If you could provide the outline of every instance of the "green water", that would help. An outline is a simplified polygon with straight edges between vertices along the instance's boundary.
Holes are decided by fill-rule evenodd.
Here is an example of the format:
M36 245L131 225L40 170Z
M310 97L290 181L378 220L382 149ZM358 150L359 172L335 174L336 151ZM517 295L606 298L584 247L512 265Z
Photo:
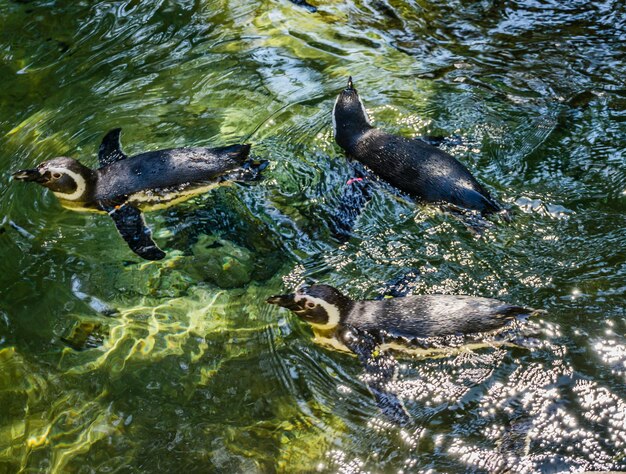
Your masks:
M491 0L318 0L315 15L286 1L104 2L39 0L28 2L0 1L0 218L0 472L343 472L518 472L626 469L626 166L626 96L624 55L626 8L621 1ZM377 297L387 281L409 271L420 272L413 293L459 293L495 297L548 311L531 325L524 346L488 348L437 359L404 359L395 386L414 422L403 430L387 423L363 383L357 359L314 345L309 329L287 312L263 303L266 296L290 289L308 277L335 285L354 297ZM250 138L254 157L271 161L263 182L253 186L225 186L184 204L146 216L156 239L169 256L161 262L140 262L120 239L107 216L70 212L39 186L11 182L10 172L59 155L69 155L95 167L98 142L109 129L123 127L123 147L128 154L168 147L223 145L242 140L261 126ZM352 239L342 245L331 237L327 219L338 207L352 168L332 139L330 109L351 73L376 126L407 136L434 135L453 137L442 146L465 164L515 214L511 224L500 222L478 239L457 219L434 208L414 205L380 185L357 221ZM80 323L96 327L88 348L78 352L63 342Z

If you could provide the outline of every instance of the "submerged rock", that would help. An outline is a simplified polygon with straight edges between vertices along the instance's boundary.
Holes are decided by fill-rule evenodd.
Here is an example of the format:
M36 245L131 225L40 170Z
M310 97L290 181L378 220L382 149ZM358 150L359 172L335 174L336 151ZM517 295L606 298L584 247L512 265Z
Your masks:
M197 280L210 282L222 288L233 288L243 286L251 281L254 270L254 256L250 250L212 235L202 235L192 247L193 257L185 258L180 265L180 270Z
M101 346L108 332L99 322L79 321L73 327L67 337L61 337L60 340L75 350L80 351L91 348L95 348Z

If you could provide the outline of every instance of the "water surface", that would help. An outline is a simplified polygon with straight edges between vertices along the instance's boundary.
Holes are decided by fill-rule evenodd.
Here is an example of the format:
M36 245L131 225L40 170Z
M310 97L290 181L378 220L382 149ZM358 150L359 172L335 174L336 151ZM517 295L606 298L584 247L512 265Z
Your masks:
M621 1L525 1L318 0L316 14L285 1L70 2L0 1L0 158L0 250L0 472L444 472L543 472L626 469L626 217L626 99L624 55L626 8ZM379 297L387 282L408 272L418 273L412 292L481 295L548 310L531 324L521 346L488 348L437 359L404 359L395 386L414 422L405 430L387 423L361 380L358 360L314 345L309 329L286 311L264 304L266 296L291 289L308 277L334 285L356 298ZM217 146L248 139L255 158L271 161L264 181L254 186L226 186L179 206L146 215L167 260L140 262L118 237L108 217L64 211L50 192L10 180L10 172L64 154L96 167L99 140L114 127L122 127L126 154L178 146ZM351 73L376 126L407 136L438 135L450 138L441 146L464 163L515 214L511 224L498 222L479 239L451 214L409 202L385 186L377 186L347 242L334 240L330 224L354 171L332 139L330 109ZM80 323L95 328L88 348L78 352L63 342Z

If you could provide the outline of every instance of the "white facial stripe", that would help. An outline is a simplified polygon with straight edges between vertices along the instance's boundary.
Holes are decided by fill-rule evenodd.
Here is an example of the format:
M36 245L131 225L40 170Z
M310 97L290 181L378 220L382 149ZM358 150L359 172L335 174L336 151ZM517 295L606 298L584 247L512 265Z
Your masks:
M325 324L321 324L309 323L319 329L331 329L338 325L340 321L340 312L338 307L327 302L319 298L314 297L307 295L296 294L295 299L296 302L301 302L299 301L304 300L308 303L312 303L321 306L326 312L328 316L328 322Z
M76 189L74 192L70 193L53 192L58 198L70 201L75 201L79 199L84 193L86 189L86 182L84 178L79 174L64 168L56 168L50 167L46 169L52 173L56 173L55 172L67 175L73 179L76 185Z
M369 116L363 103L357 93L357 98L358 100L368 125L371 125L371 122Z
M334 104L332 112L332 118L333 132L335 138L337 135L337 127L335 115L335 110L341 96L341 94L339 94Z
M335 113L337 105L341 97L340 93L337 98L333 107L332 114L333 133L335 138L337 135L337 127ZM358 94L356 94L357 100L358 100L365 118L368 125L371 125L371 121L364 105Z

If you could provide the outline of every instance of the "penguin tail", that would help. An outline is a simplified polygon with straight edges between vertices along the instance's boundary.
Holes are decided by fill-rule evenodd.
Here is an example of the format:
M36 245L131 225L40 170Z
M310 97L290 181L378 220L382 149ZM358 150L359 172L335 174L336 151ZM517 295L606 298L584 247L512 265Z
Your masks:
M246 159L248 158L251 148L251 144L243 144L239 146L241 147L241 151L242 152L240 152L243 157L244 155Z
M529 313L529 317L533 317L544 316L548 314L548 311L541 309L528 308Z
M215 153L226 155L230 159L238 163L243 164L248 158L251 148L251 144L236 144L231 146L220 147L213 150Z
M512 214L510 210L506 208L502 208L500 211L496 212L496 215L506 223L510 223L512 220Z
M238 162L243 163L248 159L250 152L251 148L251 144L242 144L240 145L236 145L232 146L233 150L231 153L235 155L234 157Z
M499 213L503 208L494 200L484 188L477 183L476 189L465 188L458 191L455 195L455 200L452 202L447 202L448 206L459 207L461 211L477 211L483 215Z
M506 210L502 208L500 204L496 201L486 192L482 197L482 207L481 212L484 214L499 214Z
M497 317L500 319L518 319L516 318L524 319L541 314L546 314L546 311L529 308L518 306L509 305L505 305L500 307L497 313Z

